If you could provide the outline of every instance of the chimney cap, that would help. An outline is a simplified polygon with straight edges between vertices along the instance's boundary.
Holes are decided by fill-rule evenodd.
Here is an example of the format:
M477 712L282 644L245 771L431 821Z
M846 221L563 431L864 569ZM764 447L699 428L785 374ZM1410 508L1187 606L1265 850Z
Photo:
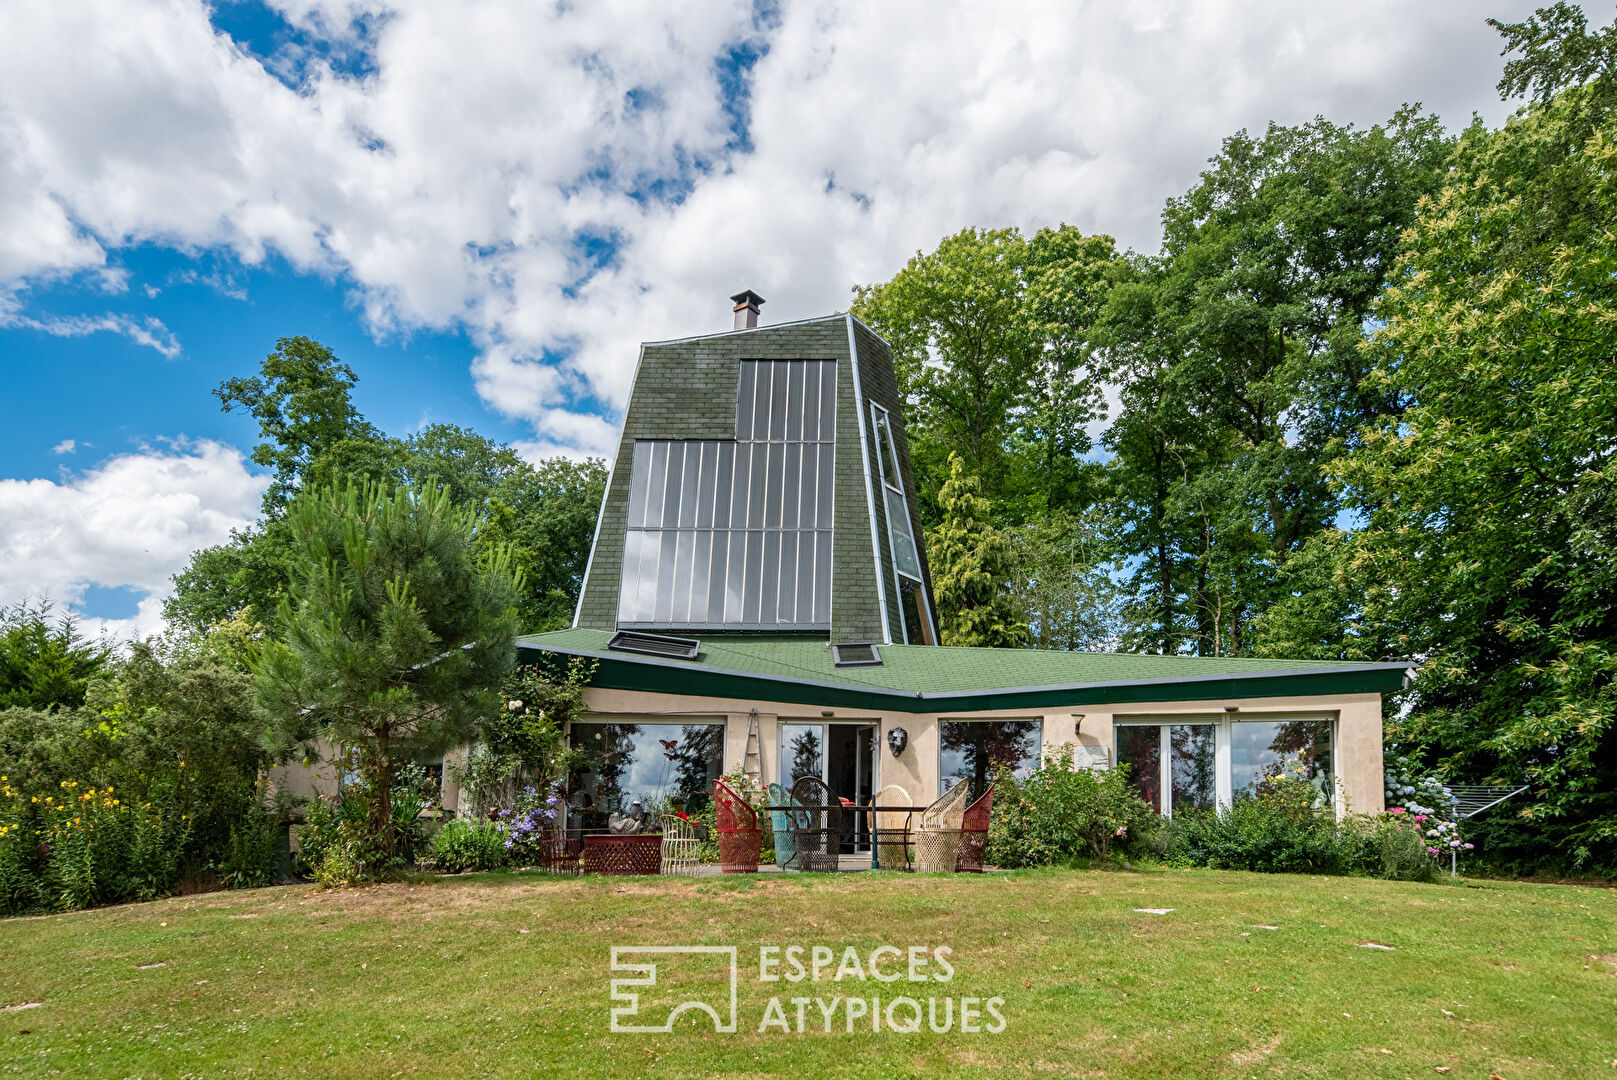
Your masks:
M765 299L760 296L750 289L746 289L729 297L735 303L737 311L745 306L755 308L765 303Z

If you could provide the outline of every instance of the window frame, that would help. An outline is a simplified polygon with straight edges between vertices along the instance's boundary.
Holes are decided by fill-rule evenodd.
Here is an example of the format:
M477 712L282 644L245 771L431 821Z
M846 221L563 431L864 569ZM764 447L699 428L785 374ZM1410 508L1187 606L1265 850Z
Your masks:
M903 644L911 644L909 630L903 612L903 582L907 581L915 585L923 637L932 639L918 644L935 644L937 633L930 606L930 600L921 572L921 545L916 536L915 525L907 504L907 496L899 469L897 452L890 411L872 399L869 403L871 414L871 423L879 483L883 489L883 514L888 536L888 553L892 571L900 633ZM904 573L900 568L891 510L892 501L886 497L888 492L896 496L904 510L910 545L915 554L916 574ZM887 475L889 461L894 474L891 480Z
M1120 763L1118 730L1127 727L1153 727L1159 729L1159 789L1162 794L1161 817L1172 818L1172 754L1170 729L1177 726L1208 725L1215 727L1215 805L1222 812L1234 804L1232 741L1234 725L1249 723L1327 723L1330 729L1332 808L1339 821L1344 813L1341 796L1339 745L1339 713L1252 713L1200 714L1138 715L1114 716L1111 746L1113 767Z

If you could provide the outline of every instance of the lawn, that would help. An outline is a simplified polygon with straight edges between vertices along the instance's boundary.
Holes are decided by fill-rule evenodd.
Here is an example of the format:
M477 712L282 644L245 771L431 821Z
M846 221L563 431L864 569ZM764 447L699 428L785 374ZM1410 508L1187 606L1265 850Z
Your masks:
M102 911L0 922L0 1074L98 1077L257 1076L381 1077L630 1076L1267 1076L1524 1078L1617 1074L1617 890L1489 882L1428 886L1366 880L1193 871L1042 871L989 876L803 875L715 879L559 879L500 873L336 893L293 887L187 897ZM610 1033L612 946L734 945L739 947L738 1032L717 1034L709 1017L686 1011L669 1034ZM728 960L721 955L663 957L658 989L645 991L637 1023L657 1023L686 995L728 1010ZM955 1011L947 1033L873 1031L867 1010L883 1013L894 998L937 999L938 1021L964 1003L981 1013L967 1032ZM769 945L832 948L818 982L760 982L759 947ZM954 969L948 981L908 982L908 952L874 957L887 983L869 977L873 949L923 947L918 977ZM780 1018L759 1034L771 998L780 998ZM794 997L808 1000L800 1034Z

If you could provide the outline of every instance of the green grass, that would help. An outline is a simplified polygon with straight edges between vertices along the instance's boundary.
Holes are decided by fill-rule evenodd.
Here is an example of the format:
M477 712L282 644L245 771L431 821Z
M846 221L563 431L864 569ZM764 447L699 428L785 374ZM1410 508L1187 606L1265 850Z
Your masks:
M0 1013L0 1074L105 1077L250 1076L800 1076L1419 1077L1445 1066L1455 1078L1617 1075L1617 890L1491 882L1427 886L1365 880L1195 871L1121 872L1046 871L976 877L864 875L697 879L561 879L494 874L338 893L296 887L196 896L94 912L0 922L0 1007L39 1002L38 1007ZM720 1035L684 1021L673 1035L610 1034L608 962L612 945L735 944L741 952L740 1032ZM808 1033L756 1032L769 995L890 997L908 990L918 996L1003 997L1004 1033L899 1034L844 1031L840 1008L828 1036L811 1004ZM954 979L928 985L823 980L816 985L758 982L757 948L765 944L872 948L950 945ZM664 986L726 1000L728 981L700 960L664 969ZM1166 916L1136 913L1142 907L1175 908Z

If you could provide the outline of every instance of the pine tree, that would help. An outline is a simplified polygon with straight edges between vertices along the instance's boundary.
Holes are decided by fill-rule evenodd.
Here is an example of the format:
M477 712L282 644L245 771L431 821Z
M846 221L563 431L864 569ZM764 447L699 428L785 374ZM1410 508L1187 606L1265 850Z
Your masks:
M940 490L938 499L942 515L938 526L927 533L926 542L933 569L934 594L939 610L943 646L1023 647L1029 642L1029 627L1017 618L1014 599L1007 587L1012 575L1010 542L991 524L989 501L979 494L979 478L966 474L964 461L956 454L950 454L950 476Z
M287 511L295 552L293 588L280 602L277 640L267 643L255 667L255 696L285 748L318 738L356 753L370 794L368 829L372 842L391 859L394 839L391 816L392 782L396 767L417 755L437 753L467 740L478 717L492 715L499 705L498 687L513 666L519 579L506 546L477 543L472 511L455 507L446 488L432 483L389 489L373 484L320 487L297 496Z

